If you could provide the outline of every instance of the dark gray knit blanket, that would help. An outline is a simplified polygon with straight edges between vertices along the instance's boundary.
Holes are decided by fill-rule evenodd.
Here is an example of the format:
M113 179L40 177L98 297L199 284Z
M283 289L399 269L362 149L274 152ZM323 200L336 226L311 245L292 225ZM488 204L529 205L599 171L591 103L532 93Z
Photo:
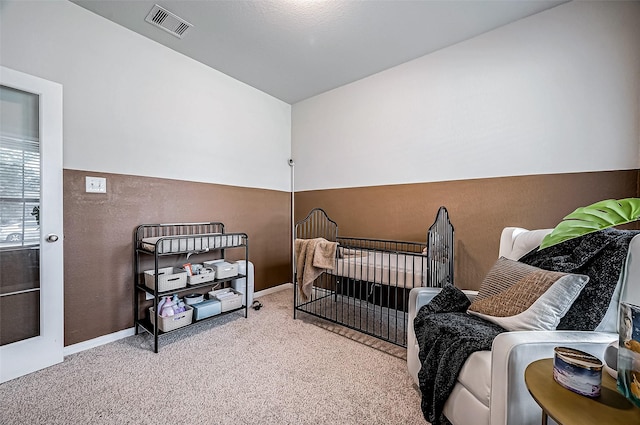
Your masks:
M640 231L620 230L611 228L595 232L576 238L561 243L539 251L535 249L523 256L519 261L542 269L561 272L581 274L589 276L589 281L569 310L559 323L557 330L595 330L604 317L610 303L626 258L630 241Z
M466 313L470 302L464 293L452 285L448 285L426 305L421 307L414 320L414 328L419 346L419 358L422 366L418 376L422 397L421 406L425 419L435 425L446 425L450 423L442 412L445 403L456 383L457 377L468 356L476 351L489 350L496 335L505 331L501 327Z

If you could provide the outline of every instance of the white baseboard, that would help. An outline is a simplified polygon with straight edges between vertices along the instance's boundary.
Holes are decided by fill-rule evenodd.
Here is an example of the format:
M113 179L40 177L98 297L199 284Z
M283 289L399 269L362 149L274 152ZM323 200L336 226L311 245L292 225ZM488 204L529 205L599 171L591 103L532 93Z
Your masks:
M127 329L92 339L68 346L64 347L63 351L63 355L66 356L73 354L103 345L112 342L131 336L135 334L135 330L132 326L132 328Z
M293 288L293 284L291 283L285 283L272 287L260 291L254 292L254 298L255 298L266 295L284 290L291 288Z
M134 327L127 329L92 339L68 346L64 347L63 351L63 355L66 356L100 346L112 342L131 336L135 334L135 330ZM255 298L284 290L294 287L292 283L283 283L283 284L268 288L254 293L254 298Z

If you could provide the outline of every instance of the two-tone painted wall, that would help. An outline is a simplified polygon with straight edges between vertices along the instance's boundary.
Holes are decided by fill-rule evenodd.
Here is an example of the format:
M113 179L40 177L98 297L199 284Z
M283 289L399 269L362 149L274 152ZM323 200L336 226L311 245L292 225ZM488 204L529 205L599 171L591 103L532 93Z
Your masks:
M323 206L338 223L342 234L400 239L421 240L439 205L447 205L456 229L457 285L474 288L495 257L500 228L509 225L551 227L573 207L607 197L636 196L639 164L640 9L637 2L572 2L291 106L70 3L4 1L0 3L1 65L64 84L65 340L66 346L132 327L132 231L140 223L215 220L226 222L227 230L248 232L258 291L290 280L290 183L287 159L292 156L296 163L296 216L301 219L311 207ZM106 176L108 192L104 195L84 193L85 176Z
M292 114L292 152L296 163L295 184L296 219L301 219L312 207L322 207L338 224L341 235L422 240L440 205L448 207L456 232L456 285L476 289L497 256L500 231L504 226L551 227L575 208L601 199L637 196L640 136L640 2L588 2L576 1L559 6L431 54L293 105Z
M223 221L227 231L245 232L249 234L251 260L255 264L256 291L289 281L290 170L286 160L290 157L291 106L67 1L41 2L0 2L2 50L0 56L1 65L63 84L64 112L64 170L65 346L132 327L133 323L132 300L133 295L132 242L134 227L143 223ZM107 177L107 194L84 193L84 176Z

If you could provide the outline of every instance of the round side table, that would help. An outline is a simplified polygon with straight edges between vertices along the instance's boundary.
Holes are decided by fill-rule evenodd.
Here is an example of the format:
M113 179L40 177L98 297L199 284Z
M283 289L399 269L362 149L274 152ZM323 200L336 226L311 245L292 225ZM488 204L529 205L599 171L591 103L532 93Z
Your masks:
M635 406L621 394L617 390L615 380L604 371L602 376L601 395L597 398L591 398L577 394L559 385L553 378L553 359L542 359L532 363L525 369L525 382L528 389L533 398L542 409L542 424L546 425L549 416L560 425L588 425L592 424L623 425L640 424L640 408Z

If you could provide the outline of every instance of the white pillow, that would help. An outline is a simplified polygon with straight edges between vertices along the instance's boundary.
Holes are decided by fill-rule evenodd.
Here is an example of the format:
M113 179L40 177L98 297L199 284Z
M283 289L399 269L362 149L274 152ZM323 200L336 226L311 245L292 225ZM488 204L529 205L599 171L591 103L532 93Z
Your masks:
M475 300L468 309L468 313L497 324L510 331L523 330L555 330L560 320L564 316L589 280L589 276L548 271L505 258L501 256L494 265L485 278Z

